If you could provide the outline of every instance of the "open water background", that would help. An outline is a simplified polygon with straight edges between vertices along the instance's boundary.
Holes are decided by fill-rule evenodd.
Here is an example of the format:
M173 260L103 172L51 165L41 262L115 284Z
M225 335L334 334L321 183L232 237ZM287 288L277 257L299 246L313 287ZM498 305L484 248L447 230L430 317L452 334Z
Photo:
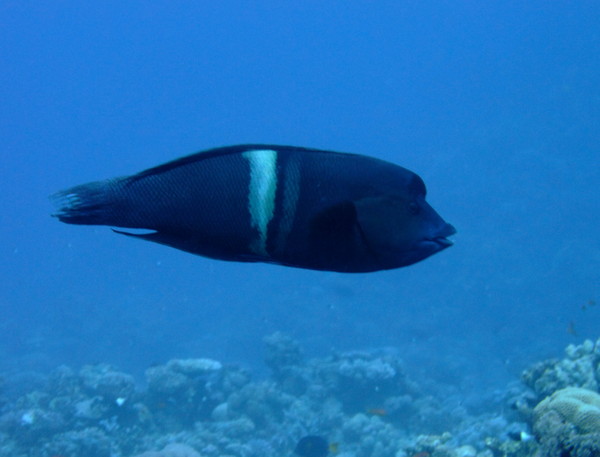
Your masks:
M559 355L566 344L600 336L600 296L600 5L596 2L539 1L523 2L317 1L107 2L4 2L0 7L0 154L2 178L0 182L0 369L11 376L67 365L107 362L133 374L174 357L210 357L262 371L262 336L280 330L298 339L310 355L326 356L332 351L389 347L403 355L408 374L476 396L516 378L531 361ZM50 218L49 194L75 184L132 173L204 148L247 142L291 144L367 154L398 163L420 174L428 186L428 202L458 230L455 246L414 266L389 272L352 275L306 271L267 265L218 262L113 234L107 227L66 226Z

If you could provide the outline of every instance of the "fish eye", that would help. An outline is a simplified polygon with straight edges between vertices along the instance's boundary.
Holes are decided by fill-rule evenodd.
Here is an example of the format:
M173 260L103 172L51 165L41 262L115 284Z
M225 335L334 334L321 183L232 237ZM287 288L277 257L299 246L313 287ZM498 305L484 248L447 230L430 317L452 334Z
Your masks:
M420 214L419 213L421 209L419 204L415 201L411 201L408 205L409 212L414 215Z

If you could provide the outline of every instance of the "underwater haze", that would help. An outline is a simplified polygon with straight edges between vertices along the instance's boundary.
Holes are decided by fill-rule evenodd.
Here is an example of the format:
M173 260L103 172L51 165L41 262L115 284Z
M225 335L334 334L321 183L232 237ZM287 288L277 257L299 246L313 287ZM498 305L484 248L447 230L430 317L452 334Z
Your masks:
M600 120L600 4L592 1L473 2L363 1L223 1L187 2L4 2L0 8L0 61L1 208L0 369L8 385L63 366L107 363L141 378L145 368L171 360L204 357L243 366L260 376L264 369L264 337L279 331L297 341L311 357L324 357L337 351L385 349L399 355L411 377L436 389L452 389L474 404L492 389L502 387L535 360L560 356L565 345L600 337ZM244 143L284 144L363 154L393 162L419 174L428 186L427 201L457 230L452 247L412 266L383 272L352 274L312 271L272 265L216 261L113 233L108 227L69 226L55 220L48 195L74 185L133 173L200 150Z

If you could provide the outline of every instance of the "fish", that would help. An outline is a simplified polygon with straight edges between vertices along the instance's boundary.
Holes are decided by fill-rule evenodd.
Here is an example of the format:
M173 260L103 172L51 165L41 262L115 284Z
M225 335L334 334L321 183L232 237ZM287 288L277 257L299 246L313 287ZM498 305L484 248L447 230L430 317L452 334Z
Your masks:
M367 414L383 417L388 415L388 411L384 408L367 408L366 410Z
M411 265L447 248L454 243L447 238L457 232L426 201L426 188L422 179L415 173L398 165L369 156L294 146L248 144L215 148L180 158L132 175L83 184L58 192L50 197L57 208L53 216L68 224L111 226L116 233L165 245L194 254L218 260L245 262L260 262L314 270L350 273L362 273L393 269ZM130 229L145 229L148 233L138 233Z
M587 301L587 303L581 305L581 308L584 312L588 307L592 307L596 305L596 301L592 299L591 299Z
M338 450L338 443L330 443L323 437L315 435L308 435L299 440L294 450L294 453L301 457L326 457L330 452L335 454Z

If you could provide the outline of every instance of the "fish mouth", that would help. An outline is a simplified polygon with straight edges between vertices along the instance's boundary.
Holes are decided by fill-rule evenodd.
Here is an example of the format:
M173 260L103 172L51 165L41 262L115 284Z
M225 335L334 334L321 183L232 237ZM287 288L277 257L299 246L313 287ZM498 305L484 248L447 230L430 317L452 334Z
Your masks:
M453 241L445 237L434 237L436 238L426 239L426 241L431 242L437 244L440 248L441 249L449 247L453 245L454 243Z
M446 224L434 237L426 238L422 241L425 243L435 247L436 251L444 249L453 245L455 243L446 237L453 235L457 233L456 229L450 224Z
M428 238L424 239L419 243L421 249L425 249L430 252L429 256L430 255L436 252L438 252L449 247L455 243L453 241L445 237L440 236L438 237Z

